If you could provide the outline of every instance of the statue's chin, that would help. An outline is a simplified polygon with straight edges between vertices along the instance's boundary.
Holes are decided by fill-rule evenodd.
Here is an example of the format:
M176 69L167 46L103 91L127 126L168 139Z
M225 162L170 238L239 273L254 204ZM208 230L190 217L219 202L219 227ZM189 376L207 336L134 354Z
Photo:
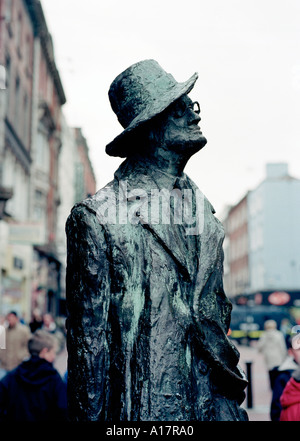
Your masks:
M190 157L191 156L199 151L206 145L207 141L207 139L203 136L202 136L197 139L184 142L175 142L171 144L168 146L170 150Z
M202 149L206 144L207 143L207 139L203 136L202 135L200 139L197 143L196 141L197 145L198 143L199 149L198 151Z

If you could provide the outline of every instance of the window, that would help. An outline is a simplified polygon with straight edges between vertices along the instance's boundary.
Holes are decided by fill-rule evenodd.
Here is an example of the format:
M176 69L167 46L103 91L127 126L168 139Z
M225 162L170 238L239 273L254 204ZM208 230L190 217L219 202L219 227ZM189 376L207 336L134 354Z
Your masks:
M49 147L47 135L42 131L40 130L39 129L37 137L36 154L36 163L38 167L42 170L47 173L49 170Z
M14 113L14 124L16 128L19 128L20 126L19 114L20 112L20 81L19 77L16 78L15 87L15 94Z
M38 190L35 190L34 212L34 220L40 221L38 220L43 220L45 216L45 207L46 205L45 196L42 191Z
M21 54L22 36L22 17L20 13L18 16L18 19L16 25L16 38L18 53L20 57Z
M8 55L6 58L6 92L5 90L6 98L6 114L10 113L9 112L10 94L10 84L11 66L10 58Z
M10 23L11 22L12 8L12 1L10 0L5 0L5 21L6 23Z
M26 93L25 92L23 99L23 139L25 147L26 148L28 149L29 147L29 132L30 116L29 111L28 98Z
M22 259L18 257L14 257L13 260L13 265L15 269L19 269L19 270L23 269L24 265L23 263L23 259Z
M26 69L27 75L30 75L32 71L32 58L31 53L32 55L31 48L31 39L29 35L27 35L26 41L23 43L25 44L24 51L24 57L26 64Z

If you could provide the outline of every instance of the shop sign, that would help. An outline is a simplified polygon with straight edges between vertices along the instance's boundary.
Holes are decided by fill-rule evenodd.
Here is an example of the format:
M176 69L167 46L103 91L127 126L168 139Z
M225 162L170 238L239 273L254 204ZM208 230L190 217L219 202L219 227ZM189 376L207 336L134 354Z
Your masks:
M275 291L277 292L272 292L268 297L268 301L273 305L277 305L281 306L286 304L290 301L291 297L287 292L281 291Z

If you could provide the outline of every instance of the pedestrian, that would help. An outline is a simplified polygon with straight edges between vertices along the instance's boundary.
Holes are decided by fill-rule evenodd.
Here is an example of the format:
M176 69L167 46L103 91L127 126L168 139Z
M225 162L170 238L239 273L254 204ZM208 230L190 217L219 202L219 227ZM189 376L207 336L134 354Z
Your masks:
M3 371L3 374L5 374L13 369L19 365L25 358L29 356L28 349L28 341L31 335L30 331L27 325L21 324L18 315L15 311L12 311L7 314L6 319L7 326L5 330L5 343L6 349L0 350L0 357L1 367Z
M288 348L288 354L286 358L277 370L277 376L274 382L270 412L271 421L279 421L282 408L280 403L280 399L283 391L292 374L295 370L299 368L300 362L300 349L293 348L292 343L291 337L287 342Z
M287 348L284 336L283 336L282 332L277 329L277 324L275 320L267 320L264 324L264 331L262 335L257 343L257 349L262 352L264 357L269 376L270 386L273 391L274 382L278 372L277 371L278 367L282 364L287 355Z
M37 330L32 336L28 343L28 348L31 356L28 360L24 361L15 369L7 374L0 382L0 421L67 421L67 398L66 385L58 372L53 366L56 355L57 347L57 342L55 337L47 331Z
M280 421L300 421L300 368L298 368L292 375L285 387L281 396L280 401L282 408L280 415Z
M65 344L65 337L63 333L59 328L56 323L53 317L50 313L46 313L43 317L43 323L41 329L42 329L53 334L57 338L59 345L58 351L60 352L63 348Z
M30 327L31 332L33 333L38 329L40 329L43 325L43 318L41 313L39 309L37 308L36 307L33 311L32 315L32 319L29 325Z
M293 326L291 322L288 318L283 318L281 321L279 329L283 334L285 338L287 346L289 346L289 342L288 341L290 337L290 332Z
M48 313L43 315L43 320L42 329L44 329L46 331L50 332L54 334L56 331L56 324L54 319L51 314Z

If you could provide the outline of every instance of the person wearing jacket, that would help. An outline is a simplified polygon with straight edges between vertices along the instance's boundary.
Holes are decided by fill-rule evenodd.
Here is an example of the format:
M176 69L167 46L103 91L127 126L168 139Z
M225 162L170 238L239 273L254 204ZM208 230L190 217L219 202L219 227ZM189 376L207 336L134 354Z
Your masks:
M272 396L271 406L270 413L271 421L279 421L282 408L280 403L280 399L283 391L286 385L294 371L298 369L300 364L300 349L293 348L291 338L287 340L288 354L286 358L277 370L277 375L274 384Z
M265 363L269 374L270 386L271 390L273 390L275 380L277 375L277 371L278 367L282 364L287 355L287 348L286 344L285 339L282 332L277 329L277 324L275 320L267 320L264 324L264 332L257 343L257 347L258 351L262 353L264 357Z
M290 379L285 387L281 396L280 401L282 409L280 416L280 421L300 421L300 367L295 371L294 371Z
M6 349L0 351L0 365L3 372L3 376L10 371L17 367L23 360L29 356L28 347L28 342L30 338L31 334L29 327L21 323L19 318L17 312L11 311L7 314L6 319L7 327L5 331L5 335Z
M57 344L55 337L48 332L41 330L37 330L32 336L28 343L28 347L31 357L23 362L16 368L7 374L0 382L0 421L62 421L67 420L67 397L66 386L57 370L52 366L56 356Z

